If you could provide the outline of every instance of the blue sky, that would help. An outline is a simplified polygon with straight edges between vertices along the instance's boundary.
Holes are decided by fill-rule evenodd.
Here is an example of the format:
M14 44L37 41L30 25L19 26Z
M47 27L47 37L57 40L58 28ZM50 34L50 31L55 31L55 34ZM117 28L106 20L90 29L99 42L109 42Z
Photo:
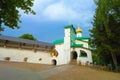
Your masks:
M24 11L20 11L21 17L20 16L22 23L20 23L18 24L22 27L19 29L15 29L13 30L9 28L5 27L5 31L1 33L4 35L12 36L17 37L23 34L27 33L31 34L40 41L49 42L53 42L55 40L64 38L64 27L69 24L73 24L75 28L77 28L79 24L80 26L83 31L83 36L88 37L89 37L89 29L93 28L92 27L91 21L92 22L95 9L96 6L95 5L93 0L35 0L34 2L34 6L32 8L36 13L36 15L30 15L32 14L27 15L22 12Z

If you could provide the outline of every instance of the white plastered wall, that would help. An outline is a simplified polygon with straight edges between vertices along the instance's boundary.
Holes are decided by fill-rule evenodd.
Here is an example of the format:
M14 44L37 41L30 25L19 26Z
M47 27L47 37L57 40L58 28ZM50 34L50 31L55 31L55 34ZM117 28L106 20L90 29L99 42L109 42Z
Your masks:
M58 54L57 58L56 56L52 56L51 59L51 63L52 61L52 60L56 60L57 64L55 65L60 65L60 59L59 58L62 52L62 46L61 48L62 44L58 44L54 46L56 47L55 48L58 53Z
M70 28L66 28L64 32L65 34L64 41L65 42L61 44L57 44L56 43L55 48L58 52L58 56L57 57L53 57L52 59L56 59L57 61L57 65L68 64L70 60Z
M67 64L67 58L66 60L67 55L65 53L64 46L63 42L62 44L59 44L55 45L55 49L57 50L58 54L58 56L56 57L52 57L52 61L54 58L57 62L57 65Z
M24 58L27 57L28 58L27 62L30 63L34 63L47 64L51 64L50 59L50 53L48 52L38 51L34 52L33 50L29 50L14 48L9 48L5 47L7 48L1 47L0 48L0 61L5 61L5 57L10 57L10 61L19 62L24 62Z

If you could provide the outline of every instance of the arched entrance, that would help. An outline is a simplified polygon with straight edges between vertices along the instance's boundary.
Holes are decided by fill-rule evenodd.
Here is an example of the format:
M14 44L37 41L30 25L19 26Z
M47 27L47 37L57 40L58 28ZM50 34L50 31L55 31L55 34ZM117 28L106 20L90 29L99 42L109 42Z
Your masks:
M52 61L52 65L57 65L57 62L54 58Z
M71 54L71 60L76 60L77 58L77 52L76 51L72 51Z
M77 58L78 56L76 51L72 51L71 54L71 60L70 64L77 64Z

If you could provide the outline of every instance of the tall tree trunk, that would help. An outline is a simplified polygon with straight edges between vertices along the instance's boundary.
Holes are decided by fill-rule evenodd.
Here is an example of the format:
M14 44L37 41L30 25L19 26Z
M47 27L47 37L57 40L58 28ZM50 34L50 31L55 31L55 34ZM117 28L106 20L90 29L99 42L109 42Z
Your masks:
M115 53L111 53L114 65L115 65L115 70L118 71L117 61L116 54Z

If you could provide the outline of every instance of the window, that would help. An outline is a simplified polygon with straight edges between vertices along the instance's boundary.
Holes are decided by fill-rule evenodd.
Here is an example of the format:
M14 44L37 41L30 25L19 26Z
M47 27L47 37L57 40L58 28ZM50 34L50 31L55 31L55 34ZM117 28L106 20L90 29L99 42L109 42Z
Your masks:
M87 53L85 51L81 50L80 51L80 57L87 57Z
M4 58L6 61L10 61L10 57L6 57Z
M39 58L39 61L43 60L41 59L43 58Z
M24 59L24 62L27 62L28 58L26 56Z

